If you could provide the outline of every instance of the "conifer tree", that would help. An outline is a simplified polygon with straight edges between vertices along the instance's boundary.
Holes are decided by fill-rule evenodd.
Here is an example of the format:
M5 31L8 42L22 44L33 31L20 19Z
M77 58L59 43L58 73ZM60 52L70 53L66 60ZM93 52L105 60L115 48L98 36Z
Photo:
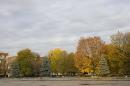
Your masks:
M40 76L49 76L50 74L50 65L49 61L47 57L43 57L43 61L41 65L40 72Z
M11 68L11 77L15 77L16 78L20 77L20 69L19 65L15 62L16 63L12 63Z
M102 55L100 60L99 63L99 75L103 76L109 74L110 72L109 68L108 63L105 57Z

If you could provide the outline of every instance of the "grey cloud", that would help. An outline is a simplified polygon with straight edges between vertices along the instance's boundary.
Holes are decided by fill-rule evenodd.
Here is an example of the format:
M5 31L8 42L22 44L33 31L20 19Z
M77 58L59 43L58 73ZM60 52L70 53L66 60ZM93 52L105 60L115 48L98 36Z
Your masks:
M0 50L3 51L8 52L12 55L15 55L18 50L25 48L30 48L35 51L40 53L42 55L47 54L48 50L58 47L63 48L69 51L74 51L76 48L78 40L81 36L91 36L96 35L101 36L104 41L109 42L110 40L109 36L115 33L119 30L125 32L126 32L130 31L130 24L129 26L130 18L130 7L129 5L130 1L128 0L0 0L0 40L1 38L0 46Z

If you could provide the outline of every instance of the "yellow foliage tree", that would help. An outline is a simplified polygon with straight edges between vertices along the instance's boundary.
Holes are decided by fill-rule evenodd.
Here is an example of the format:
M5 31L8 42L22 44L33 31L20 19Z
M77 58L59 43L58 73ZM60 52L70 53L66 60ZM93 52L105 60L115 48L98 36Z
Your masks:
M59 60L62 56L62 54L64 51L58 48L57 48L53 50L50 50L48 56L50 61L51 69L52 73L53 73L57 74L59 69L58 68L59 63L58 62Z
M97 67L99 59L101 56L101 54L105 52L104 49L105 44L104 43L100 38L101 37L89 37L87 38L81 38L79 41L79 42L75 56L75 64L78 69L83 73L88 73L92 72L90 73L95 73L95 71Z

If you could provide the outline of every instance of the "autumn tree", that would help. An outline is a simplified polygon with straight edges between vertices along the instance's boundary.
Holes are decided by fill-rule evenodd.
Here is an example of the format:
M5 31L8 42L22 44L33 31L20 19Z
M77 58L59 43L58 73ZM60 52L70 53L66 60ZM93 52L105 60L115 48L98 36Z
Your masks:
M111 65L111 69L112 73L117 74L123 74L123 69L124 71L123 67L125 58L124 49L125 41L124 34L118 31L119 32L111 36L111 44L109 46L109 61ZM116 71L113 71L114 70Z
M40 55L38 53L32 52L33 56L34 54L34 59L32 60L33 70L33 76L39 76L40 74L40 70L42 62Z
M108 51L107 56L108 54L107 58L109 62L110 66L110 70L112 75L118 75L119 74L123 64L122 54L118 48L118 47L111 44L110 43L107 47Z
M74 74L78 71L74 64L74 54L72 53L67 53L65 50L62 54L62 57L58 60L59 66L58 64L59 72L60 73L63 75L67 75L69 76L72 75L76 75Z
M124 71L123 71L125 75L129 75L130 77L130 32L124 34L125 44L123 46L123 52L125 56L125 57L124 60L125 58L124 62L124 66L123 67Z
M58 70L58 74L59 73L63 75L66 75L67 67L68 62L66 61L68 53L65 51L64 51L59 55L61 56L57 61L58 66L57 64L58 69L57 67Z
M60 60L62 56L63 58L63 55L64 51L58 48L57 48L53 50L51 50L49 51L48 56L50 61L51 71L53 74L57 74L57 76L59 72L59 68L57 67L60 65L59 61L60 63L59 58Z
M111 36L111 43L115 46L122 47L125 43L126 40L124 38L124 34L123 33L118 31L117 33Z
M36 67L34 66L38 65L35 63L38 62L39 57L35 54L29 49L24 49L20 51L17 53L17 55L16 60L20 68L20 75L26 77L35 76L37 69L35 69Z
M87 38L81 38L79 41L79 42L75 56L75 61L76 65L75 63L76 66L81 72L86 73L92 73L94 74L96 70L96 68L98 64L99 58L100 58L102 53L104 53L104 49L103 48L105 44L104 43L100 38L101 37L91 37Z
M119 32L111 36L111 44L108 45L108 57L110 65L112 75L113 74L115 74L122 75L130 73L129 71L128 73L130 58L129 60L130 54L130 34L128 33L124 33L117 31Z
M66 74L70 76L74 76L77 72L79 72L77 68L75 67L74 56L75 56L74 53L69 53L68 52L67 57L65 60L66 64L65 66L66 72Z
M48 56L49 56L50 63L51 67L51 72L57 74L57 76L59 72L61 75L74 75L77 71L77 69L74 64L75 64L74 61L74 55L75 54L71 53L66 52L68 51L62 50L58 48L59 49L55 49L50 51Z

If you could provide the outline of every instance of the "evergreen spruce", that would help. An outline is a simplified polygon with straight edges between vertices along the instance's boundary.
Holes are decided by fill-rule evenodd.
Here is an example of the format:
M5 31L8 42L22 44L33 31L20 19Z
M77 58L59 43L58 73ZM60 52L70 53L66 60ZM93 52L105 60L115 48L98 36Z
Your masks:
M109 74L110 72L107 60L106 59L104 56L102 56L99 62L99 75L103 76Z
M17 63L13 63L11 66L11 77L15 77L16 78L20 77L20 68L18 64Z
M45 58L44 56L43 61L41 65L40 72L40 76L50 76L50 63L48 58L46 56Z

